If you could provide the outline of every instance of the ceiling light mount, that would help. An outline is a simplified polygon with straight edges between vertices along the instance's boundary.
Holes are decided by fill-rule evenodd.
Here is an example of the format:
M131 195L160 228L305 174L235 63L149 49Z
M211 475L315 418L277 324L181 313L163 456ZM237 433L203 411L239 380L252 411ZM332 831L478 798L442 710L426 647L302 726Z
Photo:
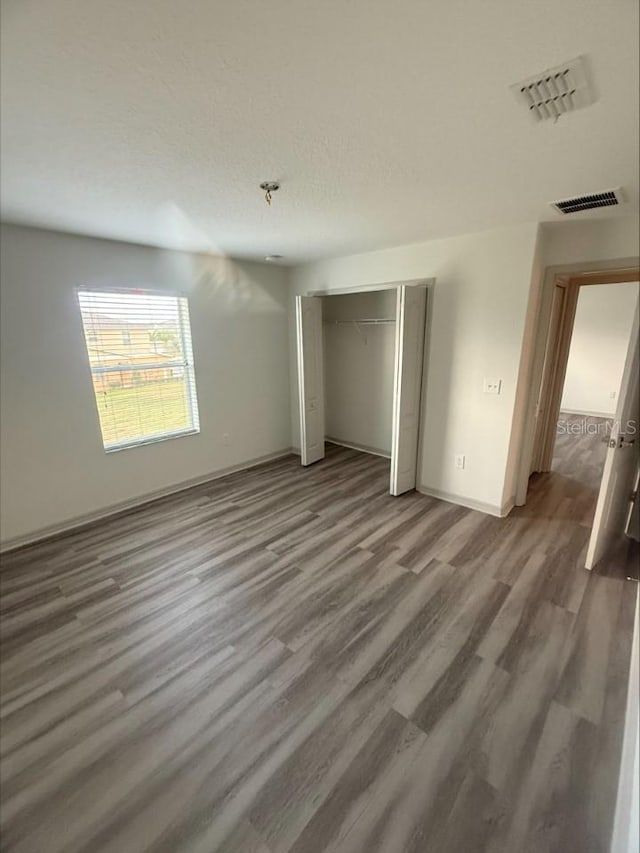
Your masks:
M280 184L276 181L264 181L259 185L261 190L263 190L265 194L265 200L270 207L272 199L272 194L280 189Z

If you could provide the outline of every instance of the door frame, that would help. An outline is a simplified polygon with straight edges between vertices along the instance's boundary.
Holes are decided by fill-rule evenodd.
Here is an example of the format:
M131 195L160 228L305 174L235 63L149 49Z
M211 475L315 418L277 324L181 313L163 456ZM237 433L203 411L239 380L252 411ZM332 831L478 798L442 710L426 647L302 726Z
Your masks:
M593 285L610 285L640 281L640 269L604 273L583 273L576 275L556 275L554 283L551 318L545 352L545 362L537 411L542 413L538 418L532 458L531 472L549 472L551 468L556 438L557 422L559 418L577 306L581 287Z
M536 409L536 426L530 473L546 471L550 471L556 439L556 432L567 368L579 289L568 276L556 276L552 299L552 306L540 392Z
M543 470L553 452L556 425L560 409L561 397L565 378L579 288L586 285L632 282L640 280L640 258L633 257L607 261L586 262L549 267L545 270L537 314L528 321L535 323L533 364L529 386L526 395L526 414L516 487L516 505L521 506L526 503L530 474L538 470ZM556 303L554 317L554 297L563 301L559 307ZM562 287L566 292L560 296L555 290ZM542 420L537 416L542 412Z

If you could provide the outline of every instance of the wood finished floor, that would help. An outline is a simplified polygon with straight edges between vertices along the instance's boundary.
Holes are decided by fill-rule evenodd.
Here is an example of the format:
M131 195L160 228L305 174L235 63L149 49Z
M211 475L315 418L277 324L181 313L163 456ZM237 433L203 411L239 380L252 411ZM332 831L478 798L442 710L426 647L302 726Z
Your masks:
M636 585L623 579L636 552L619 554L595 574L581 568L589 530L587 498L579 479L556 473L533 479L529 504L501 520L413 493L396 499L387 495L388 461L345 449L329 448L327 460L304 471L293 456L195 488L83 531L6 556L2 573L2 850L24 853L197 853L309 853L313 851L467 853L606 853L614 810Z
M576 483L583 488L583 501L586 507L584 522L591 524L601 482L608 442L613 424L612 419L565 413L560 413L552 464L552 469L558 481L562 479Z

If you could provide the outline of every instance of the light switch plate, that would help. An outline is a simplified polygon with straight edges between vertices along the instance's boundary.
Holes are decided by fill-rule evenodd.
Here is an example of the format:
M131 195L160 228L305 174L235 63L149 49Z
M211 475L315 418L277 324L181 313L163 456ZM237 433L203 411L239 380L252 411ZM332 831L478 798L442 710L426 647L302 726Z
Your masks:
M483 385L483 392L487 394L494 394L499 395L501 392L502 384L502 380L493 378L485 378Z

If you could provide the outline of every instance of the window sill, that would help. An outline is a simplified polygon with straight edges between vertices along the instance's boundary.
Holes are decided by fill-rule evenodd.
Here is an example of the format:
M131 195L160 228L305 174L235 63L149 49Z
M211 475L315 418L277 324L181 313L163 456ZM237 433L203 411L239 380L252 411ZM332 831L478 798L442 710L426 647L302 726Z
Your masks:
M150 437L146 437L138 440L109 445L104 447L104 451L108 454L134 448L166 441L177 438L196 435L200 433L200 428L191 428L189 429L176 431L171 433L164 433L160 435Z

